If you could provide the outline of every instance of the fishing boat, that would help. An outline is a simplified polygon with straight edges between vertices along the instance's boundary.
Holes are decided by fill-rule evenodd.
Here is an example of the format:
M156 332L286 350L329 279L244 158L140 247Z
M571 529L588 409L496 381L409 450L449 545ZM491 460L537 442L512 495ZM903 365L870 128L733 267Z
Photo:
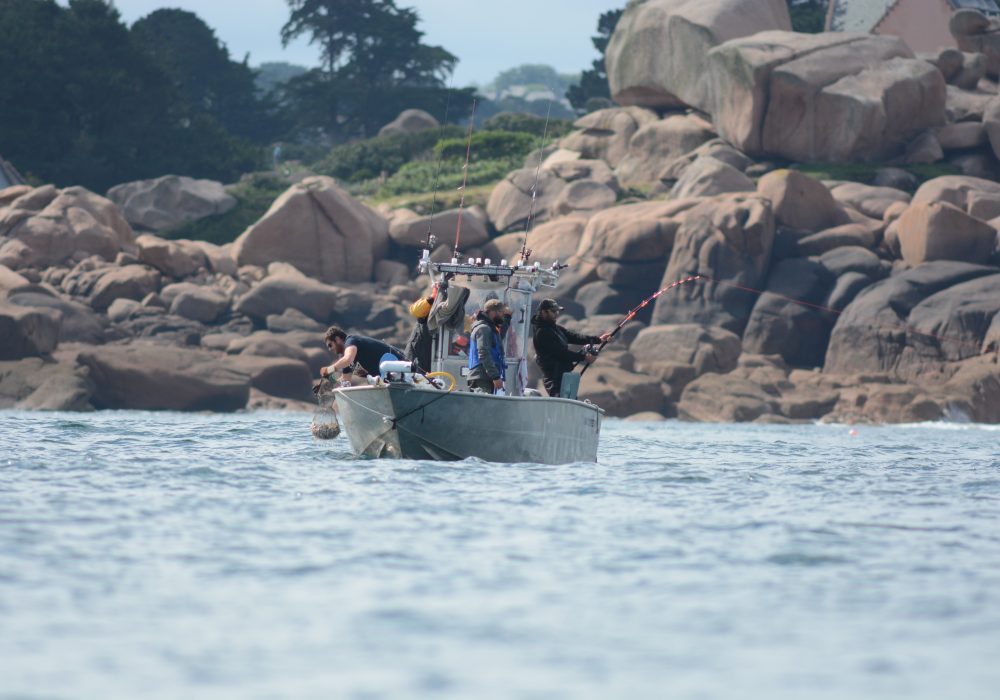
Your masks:
M441 291L431 311L431 324L436 327L431 372L425 375L409 363L384 361L381 375L370 385L339 388L334 391L340 420L356 456L433 460L460 460L474 457L488 462L557 464L596 461L604 411L595 405L575 398L576 383L568 380L561 397L546 397L528 386L528 351L531 335L532 299L540 289L555 286L560 266L494 264L488 259L435 263L426 250L420 266L437 281ZM491 395L467 390L469 333L471 320L489 299L500 299L511 311L511 322L504 338L506 376L502 392Z

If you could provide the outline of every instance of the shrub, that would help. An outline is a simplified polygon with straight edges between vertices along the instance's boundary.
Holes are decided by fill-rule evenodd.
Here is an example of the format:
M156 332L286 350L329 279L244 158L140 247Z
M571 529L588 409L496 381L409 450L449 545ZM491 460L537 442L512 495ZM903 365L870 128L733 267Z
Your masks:
M359 182L384 172L391 175L399 170L405 163L430 154L435 144L443 138L462 138L462 127L447 125L441 128L423 131L411 134L393 134L371 138L338 146L332 149L327 156L311 167L316 173L351 182Z
M388 179L379 192L380 197L414 193L430 193L436 190L442 192L457 190L462 185L464 160L454 159L440 162L420 161L406 164L398 172ZM523 158L520 156L508 158L485 159L469 162L467 187L494 183L506 177L508 173L521 167Z
M522 113L504 112L487 119L482 126L483 131L499 131L528 133L540 138L545 131L545 118L530 114ZM555 119L550 119L548 124L547 137L552 139L561 137L573 130L573 124L571 120Z
M474 133L471 139L471 154L470 161L492 160L519 157L523 159L540 141L531 134L520 132L482 131ZM468 137L443 139L434 146L434 158L453 159L460 159L464 161L470 142Z

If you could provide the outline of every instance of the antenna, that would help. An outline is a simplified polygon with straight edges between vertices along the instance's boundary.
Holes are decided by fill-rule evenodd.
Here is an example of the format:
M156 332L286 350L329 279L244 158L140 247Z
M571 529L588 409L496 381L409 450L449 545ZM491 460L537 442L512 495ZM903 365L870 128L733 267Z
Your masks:
M468 170L471 153L471 143L474 127L477 100L473 99L467 142L467 152L465 162L463 168L463 182L460 188L461 193L456 232L456 237L453 252L453 257L458 258L459 254L460 234L465 200L465 196L468 177Z
M534 207L537 196L537 188L544 149L551 112L552 101L550 100L548 104L546 119L541 139L538 150L538 154L536 170L531 192L531 199L524 237L520 254L521 259L519 264L527 265L531 254L527 248L527 244L532 222Z

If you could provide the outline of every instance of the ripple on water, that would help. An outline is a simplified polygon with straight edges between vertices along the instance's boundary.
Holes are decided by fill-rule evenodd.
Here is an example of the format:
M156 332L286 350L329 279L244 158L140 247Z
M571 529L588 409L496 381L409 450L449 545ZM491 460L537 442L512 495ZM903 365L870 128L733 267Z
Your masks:
M121 412L85 415L5 413L0 421L0 615L9 634L0 635L0 697L200 698L205 697L596 697L885 698L992 700L999 685L1000 609L995 604L1000 558L1000 433L971 427L864 428L853 438L846 426L742 426L606 422L598 465L505 465L352 459L343 437L322 445L311 439L309 414L182 415Z

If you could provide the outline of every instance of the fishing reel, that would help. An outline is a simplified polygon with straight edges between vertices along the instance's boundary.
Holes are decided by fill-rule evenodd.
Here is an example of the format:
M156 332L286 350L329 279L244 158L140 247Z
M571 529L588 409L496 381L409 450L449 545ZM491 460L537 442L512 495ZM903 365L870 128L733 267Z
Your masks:
M592 355L597 356L601 350L600 345L588 344L583 346L582 350L585 355Z

